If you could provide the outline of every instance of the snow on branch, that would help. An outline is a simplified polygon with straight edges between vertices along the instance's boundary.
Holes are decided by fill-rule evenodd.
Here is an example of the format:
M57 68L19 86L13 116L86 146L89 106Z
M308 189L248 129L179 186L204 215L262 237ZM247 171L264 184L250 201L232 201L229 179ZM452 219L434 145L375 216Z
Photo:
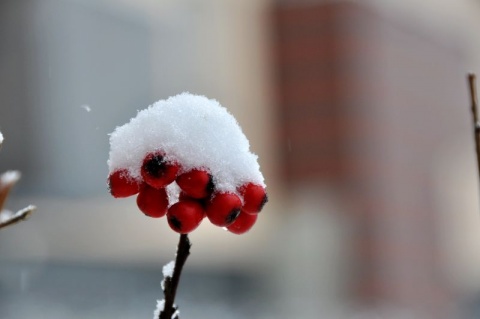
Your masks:
M20 180L21 174L19 171L11 170L13 171L8 171L0 175L0 229L16 224L27 219L36 208L34 205L30 205L14 213L10 210L4 209L4 206L9 194L12 187ZM3 136L0 131L0 147L3 141Z

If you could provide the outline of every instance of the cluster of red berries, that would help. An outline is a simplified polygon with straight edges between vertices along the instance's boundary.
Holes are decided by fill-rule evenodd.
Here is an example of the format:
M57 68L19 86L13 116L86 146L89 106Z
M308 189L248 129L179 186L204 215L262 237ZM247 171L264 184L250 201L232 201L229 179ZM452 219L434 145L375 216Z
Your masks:
M256 222L258 214L268 199L264 188L251 182L239 187L238 192L242 199L237 194L226 192L216 191L212 175L201 169L195 169L179 174L182 168L178 163L165 160L164 154L160 152L150 153L144 158L141 168L141 174L143 181L138 181L132 178L126 169L117 170L110 174L108 181L111 194L118 198L131 196L137 194L137 206L145 215L156 218L167 216L168 223L174 231L184 234L189 233L197 228L205 216L216 226L225 227L231 232L237 234L242 234L248 231ZM170 207L166 187L175 181L181 190L178 201Z

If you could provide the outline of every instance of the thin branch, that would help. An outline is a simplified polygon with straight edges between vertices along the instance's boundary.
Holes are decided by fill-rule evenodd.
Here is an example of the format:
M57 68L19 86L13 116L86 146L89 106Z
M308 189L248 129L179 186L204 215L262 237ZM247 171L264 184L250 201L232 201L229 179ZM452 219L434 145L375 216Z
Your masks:
M471 72L468 76L469 87L471 103L471 108L473 117L474 131L474 137L476 145L477 164L479 176L480 179L480 126L478 110L478 101L476 87L476 75Z
M174 269L172 277L166 277L164 283L164 294L165 302L163 311L161 311L159 315L159 319L179 319L178 314L173 318L172 317L177 310L174 304L176 293L180 278L183 267L190 253L191 244L188 238L187 234L181 234L179 240L176 257Z
M0 176L0 211L2 211L8 196L13 186L17 183L20 178L21 175L19 171L9 171L2 173Z
M31 205L15 213L5 217L1 215L7 214L9 213L8 211L4 211L0 212L0 229L7 227L28 219L31 214L36 208L35 206Z

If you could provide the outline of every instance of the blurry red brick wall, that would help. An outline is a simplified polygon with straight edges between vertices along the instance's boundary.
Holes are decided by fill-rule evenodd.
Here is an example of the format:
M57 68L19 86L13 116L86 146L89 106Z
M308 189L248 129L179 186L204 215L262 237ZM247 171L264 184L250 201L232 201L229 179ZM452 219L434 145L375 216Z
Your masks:
M440 36L417 25L392 19L371 7L350 2L322 4L291 3L276 5L275 20L276 90L281 123L279 137L288 146L283 149L283 172L285 181L291 186L313 183L327 185L337 190L349 207L355 231L352 237L355 264L352 268L355 278L351 289L353 298L366 304L392 304L410 310L427 318L448 318L450 314L450 290L443 277L436 237L436 216L429 189L432 185L428 175L433 155L447 137L456 132L464 119L452 106L462 101L464 80L461 42Z

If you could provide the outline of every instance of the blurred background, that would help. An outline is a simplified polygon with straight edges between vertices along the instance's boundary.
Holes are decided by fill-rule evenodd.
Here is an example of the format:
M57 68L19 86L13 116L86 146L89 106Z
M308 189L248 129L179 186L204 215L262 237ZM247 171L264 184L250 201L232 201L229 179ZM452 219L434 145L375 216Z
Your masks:
M0 232L0 319L49 318L151 318L157 299L161 299L162 266L174 258L178 236L169 229L165 219L151 220L137 210L134 198L112 199L107 190L108 134L155 101L185 91L215 98L236 117L260 159L270 199L253 230L239 237L205 223L191 235L193 247L180 284L178 302L182 318L347 318L421 318L480 318L480 220L478 179L468 95L466 72L480 72L480 2L475 0L367 0L363 1L237 0L4 0L0 1L0 129L5 139L0 155L0 171L19 169L23 175L7 204L12 211L33 203L39 207L30 220Z

